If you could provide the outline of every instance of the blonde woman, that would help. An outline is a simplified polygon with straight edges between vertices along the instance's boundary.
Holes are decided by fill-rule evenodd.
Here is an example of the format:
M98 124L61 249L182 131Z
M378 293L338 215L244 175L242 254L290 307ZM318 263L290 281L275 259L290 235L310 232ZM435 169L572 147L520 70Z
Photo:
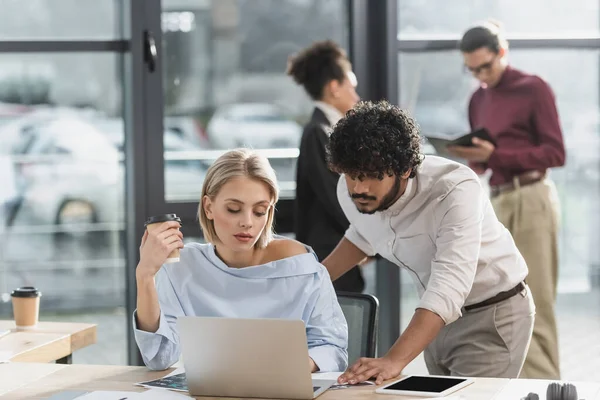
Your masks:
M279 318L303 320L306 326L311 371L343 371L347 366L347 325L338 302L327 270L320 264L311 249L296 241L274 236L272 229L275 205L278 199L278 187L275 174L267 159L249 150L238 149L224 153L209 169L204 182L198 214L207 244L189 243L184 246L178 222L165 222L151 233L145 232L140 249L140 261L136 269L137 291L137 309L134 314L134 330L137 343L145 363L151 369L160 370L168 368L179 359L181 352L176 324L177 316L198 316L240 318ZM181 262L164 264L169 253L175 248L181 248Z

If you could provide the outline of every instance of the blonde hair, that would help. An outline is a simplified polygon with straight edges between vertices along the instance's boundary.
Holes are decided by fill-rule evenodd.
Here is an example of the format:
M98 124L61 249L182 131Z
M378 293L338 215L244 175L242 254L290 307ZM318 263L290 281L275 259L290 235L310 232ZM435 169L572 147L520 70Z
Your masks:
M267 222L255 246L263 249L273 238L274 206L278 200L279 190L275 173L267 158L249 149L234 149L223 154L212 164L208 170L203 184L200 202L198 209L198 218L206 241L214 244L220 242L214 227L214 222L208 218L204 209L204 197L206 196L212 200L216 197L222 187L231 179L237 177L245 177L262 182L268 186L273 203L267 212Z

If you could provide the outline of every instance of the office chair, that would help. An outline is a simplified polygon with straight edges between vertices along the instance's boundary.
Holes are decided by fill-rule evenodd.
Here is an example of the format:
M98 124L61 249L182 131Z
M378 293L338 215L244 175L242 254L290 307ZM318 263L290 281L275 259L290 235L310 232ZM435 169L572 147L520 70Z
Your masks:
M376 357L377 345L378 321L378 313L379 303L376 297L368 294L364 294L344 292L337 292L338 301L342 309L348 325L348 360L350 365L361 357L368 357L372 358Z
M573 384L565 383L567 384L554 383L548 384L546 395L546 400L578 400L578 396L576 388ZM522 400L540 400L539 395L535 393L530 393Z

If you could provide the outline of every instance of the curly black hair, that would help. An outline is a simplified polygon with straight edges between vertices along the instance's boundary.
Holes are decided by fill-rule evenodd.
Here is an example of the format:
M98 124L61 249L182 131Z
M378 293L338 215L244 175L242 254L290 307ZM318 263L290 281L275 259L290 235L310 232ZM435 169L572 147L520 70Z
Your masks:
M364 101L359 103L352 109L335 126L331 134L327 148L329 168L335 172L347 174L352 177L361 179L366 177L381 179L386 175L390 176L394 175L401 176L411 169L410 178L415 177L417 167L422 163L421 140L417 123L406 111L385 101L374 102Z
M330 40L314 42L310 47L304 49L298 53L290 56L288 60L287 75L291 76L297 84L302 85L306 91L313 100L320 100L323 96L324 87L332 80L343 82L346 77L347 71L351 69L351 65L344 50L334 42Z

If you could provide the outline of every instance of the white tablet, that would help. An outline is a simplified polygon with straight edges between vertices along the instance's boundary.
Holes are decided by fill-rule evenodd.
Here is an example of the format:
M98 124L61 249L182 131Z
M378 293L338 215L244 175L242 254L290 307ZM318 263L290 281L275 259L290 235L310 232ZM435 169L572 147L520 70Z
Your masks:
M411 375L377 389L375 392L381 394L403 395L429 397L442 397L461 389L475 382L469 378L464 378L444 376L417 376Z

